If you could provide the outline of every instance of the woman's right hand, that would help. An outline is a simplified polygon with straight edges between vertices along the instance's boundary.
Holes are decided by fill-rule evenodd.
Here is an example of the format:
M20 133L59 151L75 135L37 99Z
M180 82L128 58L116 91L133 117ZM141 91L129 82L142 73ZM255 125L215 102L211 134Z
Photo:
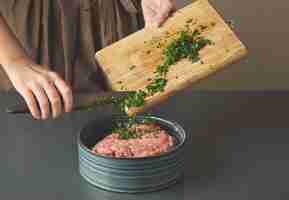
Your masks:
M72 91L69 85L56 73L48 70L41 66L35 64L32 62L29 64L15 64L10 66L6 68L6 72L16 90L21 94L25 101L32 115L36 119L47 119L51 116L55 118L59 117L63 111L70 112L72 109L73 102ZM62 107L62 99L64 104Z

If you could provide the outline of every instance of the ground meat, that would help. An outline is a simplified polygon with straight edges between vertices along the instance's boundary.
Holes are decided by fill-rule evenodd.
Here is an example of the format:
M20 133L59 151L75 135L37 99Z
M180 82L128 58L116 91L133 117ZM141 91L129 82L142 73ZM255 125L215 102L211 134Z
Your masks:
M109 135L95 145L92 150L95 153L102 155L115 157L120 158L136 158L154 156L168 151L175 143L175 139L170 135L169 135L167 131L163 129L159 126L155 124L138 124L133 127L137 134L137 138L126 139L120 139L119 134L117 133L113 133Z

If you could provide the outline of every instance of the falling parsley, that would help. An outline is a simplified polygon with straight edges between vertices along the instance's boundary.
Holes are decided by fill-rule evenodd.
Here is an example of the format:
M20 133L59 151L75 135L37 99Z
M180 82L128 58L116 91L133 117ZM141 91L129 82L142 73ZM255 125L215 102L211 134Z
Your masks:
M127 121L120 121L116 122L116 127L113 128L113 132L119 134L120 139L124 139L125 140L139 137L134 127L134 125L139 124L147 124L154 123L154 120L149 116L151 115L145 114L142 120L137 120L137 117L135 116L129 117Z
M169 71L171 66L175 64L182 59L189 59L192 63L196 62L200 60L199 52L208 45L214 44L209 40L204 38L198 30L196 30L193 32L188 29L178 33L178 37L172 41L164 48L163 53L163 63L157 66L156 65L155 77L148 79L149 83L143 90L133 91L129 92L128 95L115 98L111 99L104 99L100 102L92 106L92 108L102 103L110 102L112 101L116 108L125 113L132 107L142 107L145 103L145 99L159 92L163 92L164 91L168 81L167 78L167 74ZM121 139L125 139L136 138L137 134L132 128L134 124L145 123L151 123L151 118L147 117L142 122L138 122L135 115L128 117L128 122L122 122L117 124L113 131L119 134ZM133 65L128 69L132 70L137 66ZM157 48L162 47L159 41ZM205 29L205 26L202 26L201 30ZM121 84L122 80L117 83Z

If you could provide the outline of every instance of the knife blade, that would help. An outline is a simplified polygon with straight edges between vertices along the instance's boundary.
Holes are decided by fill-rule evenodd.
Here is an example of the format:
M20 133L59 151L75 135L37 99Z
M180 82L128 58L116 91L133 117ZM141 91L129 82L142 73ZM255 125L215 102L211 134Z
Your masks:
M79 91L81 92L75 92L73 96L73 111L75 111L88 110L99 106L103 106L108 105L114 103L114 100L119 97L127 96L129 93L129 91L113 91L97 93L93 92L89 92L85 91L83 92ZM29 109L24 100L20 97L18 93L15 93L11 95L13 95L17 101L16 103L6 108L6 113L15 114L23 114L30 113Z

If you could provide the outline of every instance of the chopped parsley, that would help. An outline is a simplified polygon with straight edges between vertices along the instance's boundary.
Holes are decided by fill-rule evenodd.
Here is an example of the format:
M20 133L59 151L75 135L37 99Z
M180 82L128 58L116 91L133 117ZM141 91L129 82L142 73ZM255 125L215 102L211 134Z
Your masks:
M182 59L189 59L192 63L196 62L200 60L199 51L208 45L214 44L211 41L203 37L198 30L193 32L186 30L188 31L181 31L178 37L169 43L165 48L163 52L163 63L156 67L155 76L145 88L144 90L132 91L127 96L119 98L115 103L118 107L120 111L126 112L133 107L142 107L145 103L145 99L159 92L163 92L164 91L168 81L166 77L170 67L175 64ZM135 138L137 133L131 131L130 127L137 122L135 120L135 116L130 116L127 124L119 126L115 131L118 132L123 139ZM157 48L161 45L159 44ZM204 29L204 27L201 28Z
M145 99L165 90L168 81L167 78L167 74L171 66L175 64L182 59L189 59L193 64L201 59L199 53L205 46L213 44L210 40L204 38L198 30L196 30L193 32L188 29L187 30L179 32L176 38L170 42L163 50L163 63L157 66L156 65L156 70L154 73L155 77L149 79L149 84L142 90L128 92L130 93L126 96L122 96L117 98L112 99L114 105L122 112L126 113L130 108L135 107L140 107L145 105ZM114 132L118 133L122 139L137 138L137 134L130 128L135 124L140 123L146 123L150 122L150 118L147 116L143 122L137 122L135 115L128 117L128 121L119 123L117 125L114 129ZM132 70L137 66L133 65L128 69ZM161 46L160 42L158 42L157 48L160 48ZM204 25L201 29L206 29ZM121 84L122 80L117 83Z
M145 98L153 95L159 92L163 92L167 84L167 80L166 77L170 67L175 64L182 59L188 59L194 62L201 60L199 56L199 51L208 45L212 44L211 40L206 39L199 34L201 33L197 30L193 32L188 31L184 31L180 32L178 37L169 43L165 49L164 48L163 54L164 62L156 67L155 76L151 81L145 88L144 90L134 91L127 96L123 98L119 99L118 104L121 111L126 111L132 107L142 107L145 103Z
M136 116L129 117L127 121L124 121L116 122L116 127L114 127L112 131L115 133L119 134L120 139L124 139L125 140L134 138L138 138L139 137L137 133L135 131L133 127L134 125L139 124L147 124L152 123L155 121L149 116L151 115L146 114L144 117L144 119L140 121L137 120Z

